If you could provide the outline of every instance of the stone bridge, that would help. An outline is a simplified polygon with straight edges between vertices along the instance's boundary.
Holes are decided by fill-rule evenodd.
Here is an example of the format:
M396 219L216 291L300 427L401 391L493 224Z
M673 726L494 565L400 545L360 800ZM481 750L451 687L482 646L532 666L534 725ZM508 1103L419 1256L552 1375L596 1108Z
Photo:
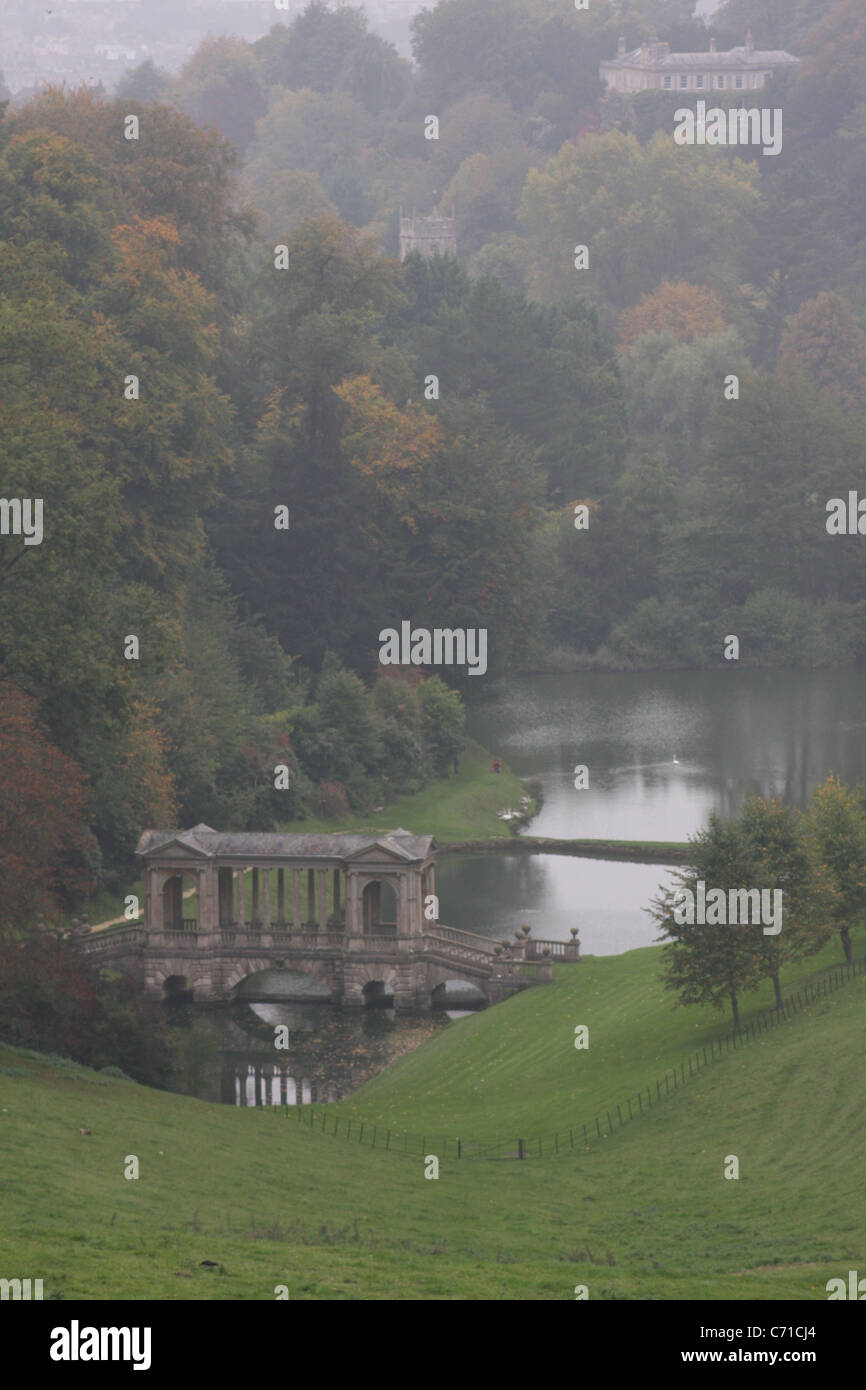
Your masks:
M526 987L551 980L553 959L578 959L577 943L538 943L523 934L512 944L439 924L435 888L435 840L399 829L377 835L223 834L201 824L188 831L146 831L136 851L144 861L144 920L93 933L81 940L82 949L140 980L151 997L162 998L177 994L203 1001L243 997L331 1000L351 1008L392 998L396 1009L424 1010L442 1001L442 985L455 980L476 987L490 1004ZM257 977L273 969L292 973L278 991L264 981L257 995Z

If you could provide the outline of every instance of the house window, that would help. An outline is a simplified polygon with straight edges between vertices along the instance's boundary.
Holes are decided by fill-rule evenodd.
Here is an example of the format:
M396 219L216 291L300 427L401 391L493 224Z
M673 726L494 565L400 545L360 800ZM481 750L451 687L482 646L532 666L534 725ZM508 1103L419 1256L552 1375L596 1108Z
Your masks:
M705 80L703 75L698 75L696 78L696 87L699 89L703 89Z
M672 89L672 84L673 80L671 76L664 76L664 88L668 90Z
M685 90L688 86L688 76L680 76L680 88Z
M726 80L724 74L719 74L716 78L716 85L718 89L724 89L726 84Z
M744 79L742 75L737 75L735 78L735 85L736 89L742 89L744 86Z

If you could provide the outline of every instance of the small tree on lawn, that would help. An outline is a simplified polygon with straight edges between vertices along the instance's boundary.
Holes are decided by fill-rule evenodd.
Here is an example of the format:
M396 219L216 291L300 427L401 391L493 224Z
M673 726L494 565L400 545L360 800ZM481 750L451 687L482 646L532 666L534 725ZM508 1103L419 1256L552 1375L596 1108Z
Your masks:
M862 921L866 912L863 895L866 890L866 811L854 795L832 775L813 794L805 816L806 839L816 871L822 871L829 882L820 898L825 919L840 935L846 960L849 964L854 960L850 929Z
M753 887L752 849L737 821L726 821L713 813L706 828L691 839L691 863L686 870L674 874L676 888L663 888L648 910L661 928L661 938L667 942L663 955L663 980L665 987L677 993L680 1005L709 1003L717 1010L730 1003L735 1031L740 1028L739 996L757 983L761 972L759 950L756 939L761 927L727 926L695 922L680 924L674 914L678 894L689 890L696 900L700 880L709 888Z
M774 893L781 889L781 930L774 935L761 931L757 941L762 973L773 981L776 1009L783 1006L780 974L783 963L815 954L825 943L829 934L823 911L829 890L826 873L810 856L801 816L776 799L752 798L739 816L739 823L755 869L753 887Z

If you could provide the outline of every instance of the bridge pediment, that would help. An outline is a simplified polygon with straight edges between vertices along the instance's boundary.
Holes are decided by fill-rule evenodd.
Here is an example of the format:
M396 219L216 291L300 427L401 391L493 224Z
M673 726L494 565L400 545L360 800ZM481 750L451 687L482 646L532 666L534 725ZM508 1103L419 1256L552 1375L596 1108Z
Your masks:
M152 860L179 861L192 859L207 860L212 857L199 846L185 836L181 836L162 844L155 845L139 852L145 859Z
M393 867L404 867L408 864L416 862L407 856L398 852L380 843L374 846L366 847L354 854L347 857L345 863L350 869L363 869L370 866L378 868L385 866Z

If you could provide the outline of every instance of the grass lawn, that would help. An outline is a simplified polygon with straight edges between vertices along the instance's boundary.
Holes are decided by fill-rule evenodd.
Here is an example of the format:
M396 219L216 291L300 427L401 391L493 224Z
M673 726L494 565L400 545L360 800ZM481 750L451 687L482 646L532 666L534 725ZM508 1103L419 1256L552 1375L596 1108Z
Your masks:
M359 832L376 832L401 827L414 833L434 835L438 841L453 841L485 837L512 838L506 823L498 820L497 813L507 807L518 808L520 797L526 793L523 783L504 766L498 775L491 771L492 755L478 743L469 739L460 760L460 772L389 804L379 814L363 813L352 814L337 822L314 818L290 822L283 827L286 831Z
M861 1049L866 1012L866 982L862 976L696 1076L677 1094L613 1135L557 1157L529 1162L442 1159L438 1181L424 1180L424 1161L327 1137L276 1111L216 1106L0 1047L0 1263L5 1274L44 1279L46 1298L267 1299L284 1283L293 1299L572 1299L575 1284L586 1283L592 1299L826 1299L825 1281L865 1266ZM561 968L554 983L452 1025L339 1106L339 1112L388 1115L405 1128L436 1120L445 1131L506 1134L614 1102L673 1064L722 1024L718 1014L672 1009L657 985L657 948ZM590 1050L574 1051L573 1025L590 1025ZM731 1153L739 1157L740 1180L725 1180L723 1166ZM140 1161L140 1179L123 1178L126 1157Z

